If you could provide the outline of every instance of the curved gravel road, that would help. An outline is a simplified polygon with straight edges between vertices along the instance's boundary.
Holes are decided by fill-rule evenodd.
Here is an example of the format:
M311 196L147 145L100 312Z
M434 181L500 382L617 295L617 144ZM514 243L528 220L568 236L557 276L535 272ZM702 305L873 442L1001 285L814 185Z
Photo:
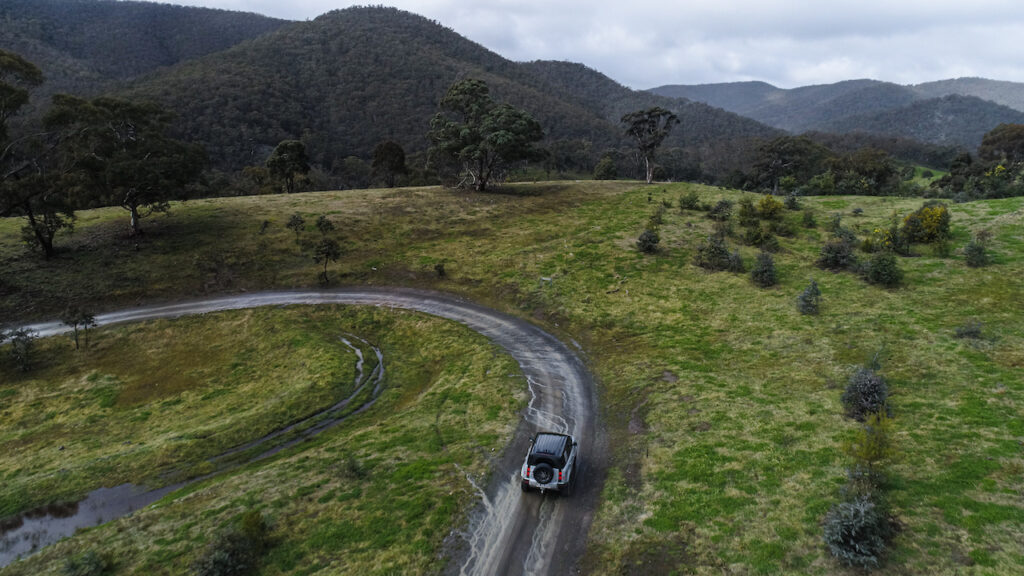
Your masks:
M517 360L529 384L530 403L511 443L496 464L488 486L478 486L481 498L464 532L453 532L452 560L446 573L463 575L530 574L570 574L578 572L592 518L597 505L606 469L606 438L596 418L597 401L592 379L578 357L558 339L529 323L450 295L416 289L363 287L325 290L260 292L125 310L95 316L98 326L262 306L305 304L369 305L413 310L457 321L492 340ZM520 493L518 482L519 468L531 435L540 429L572 434L580 441L581 465L580 482L571 498ZM45 337L70 331L58 321L27 326Z

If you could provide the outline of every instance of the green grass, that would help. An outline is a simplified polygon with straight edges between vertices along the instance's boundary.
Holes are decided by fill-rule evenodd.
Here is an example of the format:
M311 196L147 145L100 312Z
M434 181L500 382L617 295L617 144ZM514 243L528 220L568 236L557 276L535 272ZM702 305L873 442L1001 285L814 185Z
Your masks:
M715 574L724 572L830 574L838 570L821 543L820 521L846 478L841 444L855 425L842 417L839 396L851 371L880 351L883 375L889 380L899 456L892 468L891 500L902 526L889 558L890 568L909 575L1011 573L1021 558L1019 544L1024 533L1022 422L1024 347L1024 198L952 204L954 253L942 259L920 246L916 258L899 258L905 285L891 290L871 286L849 273L833 274L812 266L827 232L798 227L794 238L780 238L779 286L760 290L745 275L707 272L693 265L695 249L712 228L701 212L667 211L659 254L639 254L634 243L657 204L696 189L705 203L743 193L687 184L653 186L653 203L635 184L586 182L509 186L504 193L476 194L429 189L335 192L188 202L155 225L137 250L116 236L123 226L116 211L87 212L58 262L41 263L16 245L16 222L0 222L0 254L3 258L4 317L44 317L58 310L65 295L104 307L145 299L165 299L227 290L316 285L316 267L283 226L291 212L332 214L347 244L346 255L332 270L336 282L417 285L455 292L530 319L580 344L599 382L603 413L611 435L613 464L591 535L586 568L599 573L618 573L658 559L659 572ZM801 199L823 225L834 211L862 235L922 205L920 198L831 197ZM992 267L967 269L959 248L982 227L994 231ZM814 277L823 297L820 316L800 316L793 301ZM982 321L986 339L975 343L955 338L954 330L973 318ZM375 536L357 543L338 533L348 550L371 550L385 543ZM424 475L413 466L391 470L404 480ZM368 495L339 491L331 497L357 503ZM458 418L457 403L445 401L437 411ZM393 448L423 440L398 433ZM310 561L296 561L296 570L315 572ZM443 261L447 275L439 279L433 266ZM739 247L749 266L756 251ZM196 262L216 261L216 275Z
M22 509L47 497L72 499L93 488L129 481L160 485L160 472L192 466L232 445L252 439L349 394L354 381L355 355L338 338L353 333L381 348L386 366L385 390L375 408L269 460L243 466L170 495L153 507L75 536L0 572L7 574L60 573L64 557L92 548L117 557L121 573L182 574L218 529L251 508L271 518L273 547L266 558L263 574L281 574L331 558L323 567L330 573L374 574L434 572L444 560L436 554L445 538L477 498L472 480L485 482L491 452L507 443L526 389L515 363L478 335L453 323L413 313L324 306L275 308L222 313L97 330L91 336L94 348L75 354L64 336L42 341L41 356L53 359L48 367L3 385L6 401L0 470L7 509ZM155 371L168 362L206 367L170 392L132 394L139 371ZM217 342L216 350L181 357L175 343ZM34 426L24 423L30 410L59 414ZM139 420L139 410L159 414ZM59 420L62 432L55 433L51 421ZM458 414L445 408L457 400Z

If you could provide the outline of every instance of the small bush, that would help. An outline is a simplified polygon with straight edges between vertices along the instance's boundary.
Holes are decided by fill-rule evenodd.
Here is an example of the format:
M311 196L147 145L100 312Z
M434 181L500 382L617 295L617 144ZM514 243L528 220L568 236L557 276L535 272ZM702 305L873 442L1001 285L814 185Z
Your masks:
M872 369L861 367L851 377L845 390L841 397L841 402L844 407L847 416L861 422L865 421L869 415L881 412L886 410L887 394L887 385L884 379Z
M657 251L660 240L660 236L655 230L647 229L638 237L637 244L639 250L645 253L654 253Z
M723 236L718 235L712 235L698 247L695 259L695 264L705 269L714 271L725 270L734 270L737 264L736 258L730 253ZM738 265L742 266L741 259Z
M900 231L910 242L929 243L949 238L951 217L947 207L944 203L933 200L927 202L920 208L905 217Z
M892 253L887 251L874 254L867 266L866 273L866 278L869 283L879 285L886 287L896 287L902 282L903 276L903 271L899 268L896 256Z
M861 482L867 482L867 489L880 488L883 476L883 466L893 458L896 452L895 445L892 436L892 427L891 420L885 410L869 414L855 437L844 445L845 452L851 457L854 463L852 468L860 478ZM863 493L863 487L859 489Z
M744 227L755 227L759 226L759 215L751 198L745 196L738 201L738 210L737 215L739 224Z
M828 224L826 228L831 232L834 232L838 230L842 227L842 215L837 212L831 215Z
M751 278L754 283L762 288L766 288L777 284L777 274L773 257L767 251L761 251L758 255L751 271Z
M759 246L763 240L765 232L759 224L753 226L745 227L743 231L742 240L745 245L752 246Z
M817 315L819 312L821 293L816 281L812 279L810 284L805 288L797 298L797 308L800 313L806 315Z
M727 270L732 272L741 273L745 272L745 264L738 250L735 250L729 254L728 265Z
M988 254L987 247L991 234L988 230L983 230L975 235L973 239L965 246L964 251L966 264L970 267L984 267L990 263L990 258Z
M36 332L25 329L19 329L6 334L6 338L10 340L10 346L9 353L11 358L15 364L22 372L27 372L31 370L33 366L35 346L35 340L38 335Z
M663 205L659 205L655 210L650 217L648 221L648 229L656 229L661 226L664 222L664 217L666 209Z
M799 198L796 194L790 194L785 197L783 202L786 209L794 211L801 209Z
M855 208L851 211L852 215L856 216L858 217L863 215L864 211L862 208L858 207L856 208Z
M615 163L610 156L604 156L599 160L594 169L593 176L595 180L613 180L617 178L617 168Z
M815 264L822 268L832 270L841 270L846 269L852 266L856 263L856 257L854 253L853 247L850 243L840 239L834 238L826 242L822 248L818 259Z
M802 217L802 225L806 228L814 228L818 225L814 216L813 211L808 208L804 209Z
M889 516L883 507L878 506L873 497L866 495L838 503L832 507L826 515L824 522L824 540L832 556L846 566L865 569L875 568L879 566L888 541L892 534Z
M774 220L769 223L768 228L769 232L784 237L793 237L795 234L795 229L792 223L783 219L777 219L779 220Z
M691 190L690 192L680 197L678 203L681 210L698 210L700 206L699 196L696 191Z
M66 560L64 564L62 573L66 576L102 576L109 573L113 567L113 561L109 556L100 554L93 550L89 550L80 555L71 557Z
M981 322L975 319L971 319L963 325L956 328L955 333L956 338L965 339L982 339L982 330L983 326Z
M255 573L258 563L268 544L267 539L269 528L262 515L255 511L249 511L243 515L237 526L230 526L217 534L203 553L192 565L197 576L240 576Z
M781 247L777 237L768 230L763 236L759 246L764 251L774 253L779 251Z
M721 199L709 210L708 217L713 220L720 221L726 221L731 219L733 203L727 199Z
M784 203L774 198L772 194L767 194L762 198L758 204L757 211L761 218L768 220L773 220L781 217L785 208Z

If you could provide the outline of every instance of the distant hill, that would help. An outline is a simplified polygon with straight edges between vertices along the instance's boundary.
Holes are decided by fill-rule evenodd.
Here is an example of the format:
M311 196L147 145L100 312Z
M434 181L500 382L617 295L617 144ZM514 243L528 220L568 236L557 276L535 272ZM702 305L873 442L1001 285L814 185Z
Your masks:
M40 91L42 97L59 91L86 95L95 94L117 82L131 79L160 68L222 50L277 29L287 22L254 14L144 2L101 0L0 0L0 48L18 53L42 69L47 81Z
M297 22L225 51L204 56L155 73L132 85L125 94L157 100L178 113L181 135L204 143L221 168L230 169L261 162L278 140L301 137L308 144L313 160L329 171L347 156L369 157L375 145L385 139L397 140L408 152L426 149L430 120L447 88L459 78L474 77L487 81L495 98L528 110L542 123L549 140L584 140L595 150L624 144L619 118L623 112L654 105L672 107L686 120L675 142L702 143L729 138L769 137L779 131L737 115L703 105L631 90L582 65L546 62L513 63L427 18L391 8L351 8L328 13L308 22Z
M900 136L933 143L949 145L963 145L974 151L980 146L984 134L1002 123L1024 123L1024 113L995 103L970 96L949 95L944 97L917 101L905 107L868 114L854 115L823 124L825 131L844 132L863 132L894 136Z
M654 94L692 99L744 115L769 125L792 132L823 131L864 132L913 138L940 145L956 145L974 150L980 143L980 136L1001 123L1019 122L1019 113L1024 110L1024 84L976 79L959 79L909 86L871 80L856 80L824 85L782 89L764 83L754 82L689 86L682 85L664 86L650 90Z
M991 80L979 78L959 78L915 85L910 88L925 98L935 98L951 95L972 96L1000 104L1024 112L1024 83Z

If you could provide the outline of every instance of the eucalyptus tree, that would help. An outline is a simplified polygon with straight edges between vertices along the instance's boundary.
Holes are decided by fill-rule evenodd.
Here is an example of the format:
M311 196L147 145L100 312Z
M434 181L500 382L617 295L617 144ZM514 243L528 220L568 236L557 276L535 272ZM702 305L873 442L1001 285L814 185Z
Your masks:
M544 152L534 145L545 136L542 127L529 113L506 104L498 104L491 97L486 83L476 79L465 79L452 85L440 103L441 112L437 113L431 121L431 130L428 136L431 142L431 154L436 161L452 160L461 167L475 190L484 192L496 172L516 162L541 159Z
M673 126L681 123L675 113L660 107L654 107L633 112L624 115L620 120L626 129L626 135L630 137L635 141L639 155L644 161L646 181L649 185L653 180L654 166L654 157L657 149L670 133Z

